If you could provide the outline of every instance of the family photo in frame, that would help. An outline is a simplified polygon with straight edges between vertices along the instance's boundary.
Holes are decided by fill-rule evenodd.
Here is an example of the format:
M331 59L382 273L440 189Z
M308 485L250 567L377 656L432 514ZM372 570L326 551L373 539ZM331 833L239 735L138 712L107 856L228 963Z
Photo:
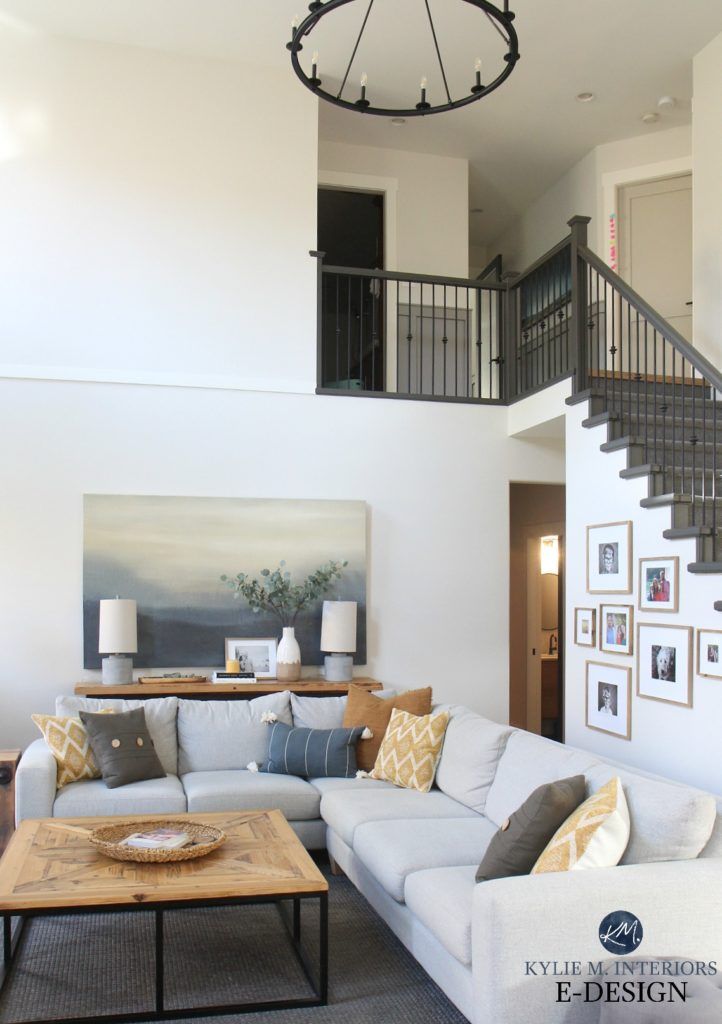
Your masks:
M615 654L628 655L633 654L633 618L634 610L632 605L611 605L601 604L599 615L600 628L599 633L599 647L602 652Z
M643 698L692 707L692 629L686 626L639 623L637 627L637 695Z
M591 525L587 527L587 591L593 594L623 594L630 593L632 589L632 521L624 521L613 523Z
M604 664L587 660L586 667L586 724L588 728L607 733L627 740L631 739L631 668Z
M674 556L655 558L640 558L639 563L639 593L638 604L639 610L658 612L677 612L679 605L679 557Z

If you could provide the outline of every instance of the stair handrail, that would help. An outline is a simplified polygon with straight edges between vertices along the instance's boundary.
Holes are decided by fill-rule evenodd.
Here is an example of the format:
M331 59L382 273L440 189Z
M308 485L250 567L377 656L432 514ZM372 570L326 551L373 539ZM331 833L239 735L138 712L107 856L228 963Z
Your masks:
M718 391L722 392L722 373L666 320L636 292L596 254L585 245L577 245L577 251L580 257L591 266L625 298L627 302L641 314L655 330L659 333Z

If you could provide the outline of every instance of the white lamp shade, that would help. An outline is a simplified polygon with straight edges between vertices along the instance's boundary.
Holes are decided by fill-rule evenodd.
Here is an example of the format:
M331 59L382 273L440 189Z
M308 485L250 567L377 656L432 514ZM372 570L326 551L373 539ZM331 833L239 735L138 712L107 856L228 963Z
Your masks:
M357 610L357 603L353 601L324 601L323 606L321 638L321 651L333 653L352 653L356 651Z
M112 654L136 653L138 649L137 642L137 608L135 599L100 599L99 624L99 653Z

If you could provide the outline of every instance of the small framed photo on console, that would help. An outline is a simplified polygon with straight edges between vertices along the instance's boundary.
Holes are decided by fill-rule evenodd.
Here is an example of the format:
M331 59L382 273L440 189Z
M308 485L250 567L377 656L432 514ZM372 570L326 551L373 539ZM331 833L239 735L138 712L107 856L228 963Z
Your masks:
M225 638L225 661L239 661L239 672L254 672L257 679L272 679L276 678L277 662L277 641L275 637L269 638Z
M629 740L631 736L631 668L586 661L586 724L588 728Z

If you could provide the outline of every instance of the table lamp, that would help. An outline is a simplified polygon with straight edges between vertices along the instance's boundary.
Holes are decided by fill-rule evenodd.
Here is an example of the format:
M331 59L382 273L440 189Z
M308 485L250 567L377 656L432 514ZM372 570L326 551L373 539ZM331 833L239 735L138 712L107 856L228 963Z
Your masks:
M99 653L109 655L102 659L102 682L106 685L125 685L133 682L133 663L131 658L124 655L137 653L137 610L136 601L131 599L101 599L99 603Z
M353 601L324 601L323 605L321 639L321 650L330 654L325 657L325 677L327 681L342 682L351 681L353 676L353 660L352 653L356 651L357 611L357 603Z

